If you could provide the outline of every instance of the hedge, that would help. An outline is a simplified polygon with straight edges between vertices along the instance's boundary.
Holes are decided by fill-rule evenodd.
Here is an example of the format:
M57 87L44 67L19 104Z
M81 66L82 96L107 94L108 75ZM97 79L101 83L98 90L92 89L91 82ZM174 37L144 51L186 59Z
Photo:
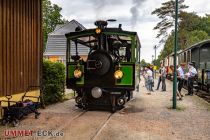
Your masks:
M52 62L48 60L44 60L43 63L43 95L44 101L46 105L58 102L63 101L63 99L65 92L65 67L62 63L58 62Z

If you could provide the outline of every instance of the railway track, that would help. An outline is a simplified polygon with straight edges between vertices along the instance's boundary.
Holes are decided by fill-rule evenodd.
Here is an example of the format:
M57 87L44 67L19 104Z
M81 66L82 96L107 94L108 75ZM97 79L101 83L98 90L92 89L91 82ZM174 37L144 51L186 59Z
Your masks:
M206 91L194 89L194 94L198 96L206 101L210 103L210 93L206 92ZM187 86L185 85L182 87L186 90L187 90ZM170 81L173 81L171 80L167 79Z
M196 95L202 98L208 102L210 103L210 94L204 91L199 90L199 91L195 93Z
M112 112L105 121L106 122L102 122L104 123L98 128L96 132L90 139L91 140L95 140L97 137L102 131L108 123L111 118L111 117L113 114Z
M94 133L93 136L90 137L90 140L95 140L100 134L109 122L111 118L114 114L115 113L110 113L104 120L102 124L99 126L98 127ZM64 128L67 128L73 123L77 120L79 119L87 113L90 111L82 111L82 112L76 115L70 120L63 125L57 129L55 130L57 131L61 131L66 129ZM51 139L53 137L46 137L45 140ZM119 109L117 112L120 111Z
M55 130L59 132L60 130L60 132L67 127L74 121L84 115L87 111L82 111L82 112L73 117L70 121L66 122L64 122L66 123L57 129ZM53 138L51 137L45 137L44 140L47 140Z

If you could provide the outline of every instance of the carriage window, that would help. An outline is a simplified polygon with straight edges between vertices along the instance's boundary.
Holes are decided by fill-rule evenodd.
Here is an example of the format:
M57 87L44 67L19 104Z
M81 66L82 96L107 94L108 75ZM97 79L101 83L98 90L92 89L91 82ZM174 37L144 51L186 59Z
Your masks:
M122 60L122 61L126 61L125 56L126 48L125 47L121 47L119 50L119 54Z
M76 59L78 58L76 57L80 56L79 57L78 59L81 60L85 61L87 60L87 56L89 52L90 48L81 43L77 42L77 47L76 49L76 45L75 41L71 41L70 54L71 60L69 61L72 61Z
M125 56L126 48L125 47L121 47L119 50L120 57L121 56Z
M184 54L181 54L181 62L185 62L184 59Z
M119 54L121 61L126 62L126 61L129 62L131 58L131 49L128 47L121 47L119 50Z
M99 37L94 34L90 34L92 35L85 35L80 37L76 37L68 41L69 47L70 49L66 52L68 52L67 58L68 56L68 61L70 61L75 60L73 61L81 60L85 61L87 60L87 56L96 50L101 49L102 49L108 52L114 56L117 61L123 61L130 62L131 61L132 43L132 38L129 36L119 35L113 34L115 35L109 34L103 34L103 36L100 40ZM136 55L136 54L137 53L133 54Z
M206 49L202 49L202 52L208 52L208 49L204 48Z
M111 35L107 35L108 47L109 50L108 51L114 55L117 59L121 61L126 62L126 61L129 62L131 61L131 38L129 36L125 36Z
M190 51L188 51L187 56L187 62L190 62L190 56L191 58L190 53L191 55Z
M178 55L178 63L181 63L181 55Z
M184 62L186 62L186 52L184 52Z

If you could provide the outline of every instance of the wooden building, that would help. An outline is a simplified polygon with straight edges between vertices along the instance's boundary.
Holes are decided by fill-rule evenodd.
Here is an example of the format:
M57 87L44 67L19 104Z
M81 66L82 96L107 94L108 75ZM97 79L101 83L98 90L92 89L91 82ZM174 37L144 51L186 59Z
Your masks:
M42 37L41 20L42 16L41 9L41 0L0 0L0 100L5 98L6 95L12 95L13 98L10 100L18 100L23 94L29 86L39 86L40 84L41 69L42 59ZM39 88L35 88L32 92L37 94L39 92Z

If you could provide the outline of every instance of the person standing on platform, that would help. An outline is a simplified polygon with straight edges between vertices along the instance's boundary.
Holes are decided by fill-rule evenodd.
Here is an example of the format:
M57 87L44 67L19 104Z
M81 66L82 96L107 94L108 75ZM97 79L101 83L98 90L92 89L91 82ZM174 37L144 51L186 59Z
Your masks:
M188 95L191 95L192 97L193 93L193 85L195 78L195 77L197 73L196 69L194 68L193 63L189 62L191 63L188 63L188 68L189 70L187 74L186 75L188 78Z
M177 96L179 100L182 100L182 96L178 90L177 88L176 94L177 92ZM170 67L171 71L172 69L172 75L174 73L174 66L172 64ZM177 70L177 75L179 73L177 69L176 72ZM177 86L178 84L178 80L177 81ZM178 76L176 77L178 78ZM174 76L172 76L172 77L173 77ZM172 100L172 99L171 98L171 100Z
M159 90L159 88L161 81L161 73L163 64L161 62L161 68L160 66L159 73L158 82L156 90Z
M146 68L144 66L142 74L144 79L144 82L143 87L146 87L147 83L147 77L146 72Z
M152 71L151 71L149 66L147 66L145 70L146 70L146 77L147 81L146 84L147 82L146 87L149 95L150 93L151 95L151 91L153 91L152 87L153 81L154 80L153 77Z
M185 95L181 93L181 90L183 87L185 74L184 76L184 70L185 64L183 63L182 62L177 70L177 75L178 73L177 77L178 85L178 90L179 94L183 97Z
M166 85L165 81L166 77L166 69L163 65L162 63L161 74L162 87L162 91L166 91Z

